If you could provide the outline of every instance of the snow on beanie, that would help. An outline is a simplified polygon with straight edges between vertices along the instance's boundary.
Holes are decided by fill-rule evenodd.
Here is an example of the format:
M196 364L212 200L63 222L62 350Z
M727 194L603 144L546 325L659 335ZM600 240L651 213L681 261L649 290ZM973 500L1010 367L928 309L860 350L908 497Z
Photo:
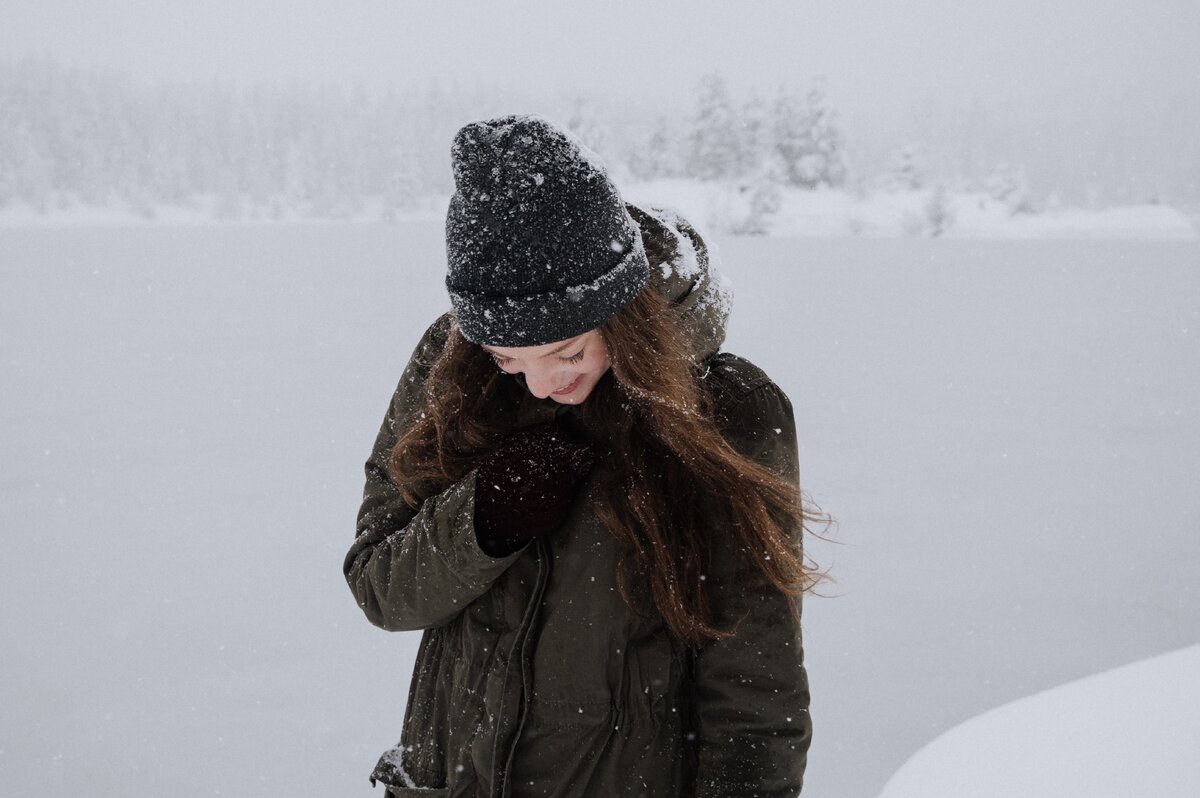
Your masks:
M468 124L457 132L451 149L456 190L450 201L446 224L448 267L446 282L459 329L469 341L498 346L535 346L569 339L603 324L633 299L648 281L649 264L638 229L600 159L568 132L540 116L505 116Z

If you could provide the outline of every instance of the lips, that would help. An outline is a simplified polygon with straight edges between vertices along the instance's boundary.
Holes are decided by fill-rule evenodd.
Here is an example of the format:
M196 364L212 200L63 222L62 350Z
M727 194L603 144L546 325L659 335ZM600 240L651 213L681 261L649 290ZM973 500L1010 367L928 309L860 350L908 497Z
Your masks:
M571 384L563 388L557 390L553 392L553 395L564 395L570 393L578 387L583 375L579 375Z

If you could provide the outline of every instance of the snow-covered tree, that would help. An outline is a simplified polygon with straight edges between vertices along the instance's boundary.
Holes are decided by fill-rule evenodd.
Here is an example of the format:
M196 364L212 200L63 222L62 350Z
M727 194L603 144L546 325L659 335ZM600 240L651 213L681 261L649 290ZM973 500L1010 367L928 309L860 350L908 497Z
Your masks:
M991 198L1006 205L1011 213L1025 213L1032 211L1032 204L1029 199L1028 181L1024 169L1018 169L1002 163L992 169L985 182L985 190Z
M576 97L571 102L562 124L589 148L598 153L608 152L612 135L608 124L604 120L604 115L586 97Z
M747 214L731 226L731 232L742 235L764 235L770 232L775 217L782 207L782 193L775 175L763 173L757 176L741 187L741 192L747 196Z
M634 147L627 158L630 174L636 179L645 181L678 176L680 169L673 136L666 117L661 115L655 119L654 126L644 144Z
M902 147L893 154L890 166L879 178L879 187L887 191L912 191L924 189L926 182L925 168L918 148L914 145L910 144Z
M799 188L841 187L846 181L846 168L843 137L836 121L836 115L829 105L822 80L817 79L803 100L793 91L781 90L776 99L773 116L774 149L777 162L786 183Z
M387 150L387 157L382 161L384 169L382 191L383 208L382 213L383 219L389 221L395 219L397 211L410 210L417 206L423 193L421 182L420 164L414 141L411 137L396 135Z
M703 180L716 180L736 176L741 166L741 140L732 101L722 78L713 72L701 78L695 115L692 120L692 127L688 140L687 175Z
M942 184L938 184L931 193L924 206L925 218L928 225L928 232L931 237L938 237L945 233L952 225L955 218L946 187Z
M738 176L751 176L762 172L768 159L769 136L766 107L760 96L752 91L750 96L741 106L738 117L739 135L739 155L737 172Z

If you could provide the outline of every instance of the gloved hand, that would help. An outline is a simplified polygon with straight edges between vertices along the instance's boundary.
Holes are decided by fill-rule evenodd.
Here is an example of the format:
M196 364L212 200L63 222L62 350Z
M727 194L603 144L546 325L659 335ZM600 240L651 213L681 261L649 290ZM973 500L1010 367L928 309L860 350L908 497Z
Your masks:
M577 494L595 459L593 449L568 437L556 422L512 433L480 461L476 472L474 525L477 539L482 550L492 556L503 556L517 550L530 541L553 532L563 523Z

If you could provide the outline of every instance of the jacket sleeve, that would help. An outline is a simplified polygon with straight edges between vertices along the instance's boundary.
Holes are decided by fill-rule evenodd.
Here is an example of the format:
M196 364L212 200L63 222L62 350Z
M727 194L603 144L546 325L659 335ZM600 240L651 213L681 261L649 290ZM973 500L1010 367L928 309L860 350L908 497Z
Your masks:
M409 421L423 406L423 385L433 363L443 347L449 326L448 316L443 316L426 332L402 374L365 467L366 481L357 522L357 535L343 562L343 571L350 588L370 622L391 632L422 629L447 623L491 586L492 582L520 555L519 551L498 559L480 550L474 531L474 470L442 492L425 500L418 509L410 507L387 475L386 464L390 453Z
M725 625L742 617L734 635L698 648L694 667L697 744L696 795L700 798L791 798L801 791L811 733L808 681L804 665L800 621L800 600L778 592L756 567L743 565L733 552L715 559L706 578L719 622ZM723 434L740 453L784 474L798 484L796 433L791 403L774 383L766 382L738 401Z

